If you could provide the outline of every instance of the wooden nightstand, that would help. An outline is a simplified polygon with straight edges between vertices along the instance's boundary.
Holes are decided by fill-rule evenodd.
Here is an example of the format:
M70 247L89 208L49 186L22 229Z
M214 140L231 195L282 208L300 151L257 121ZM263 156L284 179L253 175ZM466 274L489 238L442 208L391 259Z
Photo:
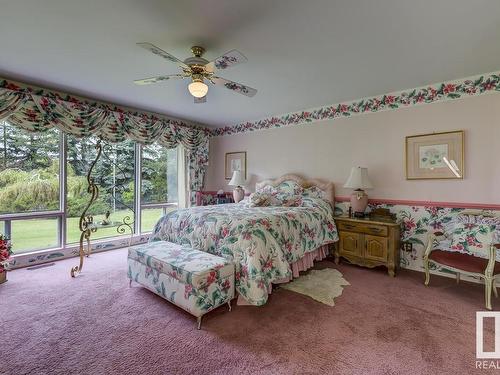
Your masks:
M338 264L341 256L351 263L371 268L382 265L387 267L389 275L394 277L400 261L400 225L394 221L374 220L367 218L353 218L346 216L336 216L335 220L339 234L339 241L335 246L335 263Z

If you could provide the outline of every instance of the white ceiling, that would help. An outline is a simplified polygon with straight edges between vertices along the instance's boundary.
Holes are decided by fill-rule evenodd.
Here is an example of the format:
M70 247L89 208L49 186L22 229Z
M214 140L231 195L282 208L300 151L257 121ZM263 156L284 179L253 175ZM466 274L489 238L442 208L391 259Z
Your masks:
M199 0L195 1L129 0L0 0L0 76L6 77L202 123L212 126L222 126L308 108L494 71L500 69L500 1L496 0L262 0ZM249 98L219 87L210 87L207 104L195 104L186 89L187 81L172 81L150 86L136 86L131 82L135 79L178 72L177 67L134 44L143 41L151 42L182 59L190 56L189 47L196 44L208 49L205 57L210 60L235 47L248 57L249 61L221 72L222 77L246 84L259 90L255 97Z

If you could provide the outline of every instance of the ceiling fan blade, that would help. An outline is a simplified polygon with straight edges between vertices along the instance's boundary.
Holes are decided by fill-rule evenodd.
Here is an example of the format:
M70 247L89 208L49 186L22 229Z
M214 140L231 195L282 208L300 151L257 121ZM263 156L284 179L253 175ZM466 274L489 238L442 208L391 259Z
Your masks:
M247 96L249 97L253 97L257 92L257 90L248 86L225 79L220 77L214 76L209 79L216 85L223 86L226 88Z
M194 102L195 104L204 103L206 102L206 96L207 98L206 94L205 96L200 98L194 97Z
M160 76L143 79L138 80L134 80L134 83L138 85L147 85L157 83L168 80L178 78L183 78L185 77L181 74L174 74L172 75Z
M248 60L242 53L234 49L230 51L210 62L205 65L206 70L212 72L216 69L220 69L219 70L228 68L237 64L247 62Z
M163 58L179 65L184 68L188 68L188 67L184 62L156 46L150 43L146 42L141 42L136 44L147 50L159 56L163 57Z

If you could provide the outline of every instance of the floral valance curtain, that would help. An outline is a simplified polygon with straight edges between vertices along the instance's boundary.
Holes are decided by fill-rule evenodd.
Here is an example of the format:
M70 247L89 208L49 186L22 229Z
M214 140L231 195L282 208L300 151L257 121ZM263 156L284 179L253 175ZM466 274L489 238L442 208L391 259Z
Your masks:
M185 147L187 153L189 177L189 187L192 194L202 188L206 168L208 164L208 155L209 133L207 129L194 127L177 120L162 118L152 114L128 111L105 104L89 102L70 96L46 90L19 85L2 79L0 83L0 120L8 119L8 122L23 129L34 132L42 132L51 128L55 127L66 133L78 137L97 136L108 142L115 143L129 139L144 144L150 144L156 142L168 148L172 148L180 144Z

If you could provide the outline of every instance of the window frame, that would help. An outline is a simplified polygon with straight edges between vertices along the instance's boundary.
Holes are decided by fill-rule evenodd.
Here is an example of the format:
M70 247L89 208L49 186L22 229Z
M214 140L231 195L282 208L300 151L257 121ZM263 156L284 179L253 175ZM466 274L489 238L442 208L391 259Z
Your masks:
M135 155L137 156L135 161L136 175L135 177L138 182L136 186L135 204L136 212L136 222L135 220L137 234L143 234L152 233L149 231L142 231L142 209L162 208L163 215L167 214L165 209L173 207L178 207L179 193L177 197L177 202L148 203L142 203L142 159L144 145L136 143L136 151ZM176 147L177 159L177 172L179 167L179 146Z
M6 237L11 238L12 229L12 221L20 220L41 219L49 219L56 218L58 223L57 226L57 242L58 246L54 248L47 248L23 251L14 255L22 255L41 252L49 250L64 248L66 235L66 230L64 225L66 218L65 212L66 196L66 168L65 163L61 163L61 160L66 160L66 134L58 129L59 135L59 210L43 211L38 211L19 213L0 214L0 221L4 221L4 228L3 233Z
M68 140L68 135L59 129L59 210L26 212L22 213L16 213L0 214L0 222L4 222L4 228L0 232L10 238L12 233L12 222L18 220L43 219L57 219L57 247L46 248L33 250L22 250L18 253L14 253L13 257L47 253L56 250L61 250L74 249L79 244L71 243L67 243L67 187L67 172ZM178 202L147 203L141 204L142 192L142 150L144 146L135 141L134 148L134 205L135 215L133 228L132 238L142 236L152 231L142 231L141 225L142 209L162 208L165 215L167 208L178 207ZM124 235L117 235L115 236L92 240L93 243L103 243L115 241ZM176 147L177 156L179 157L179 146ZM179 160L177 160L177 166L179 166Z

